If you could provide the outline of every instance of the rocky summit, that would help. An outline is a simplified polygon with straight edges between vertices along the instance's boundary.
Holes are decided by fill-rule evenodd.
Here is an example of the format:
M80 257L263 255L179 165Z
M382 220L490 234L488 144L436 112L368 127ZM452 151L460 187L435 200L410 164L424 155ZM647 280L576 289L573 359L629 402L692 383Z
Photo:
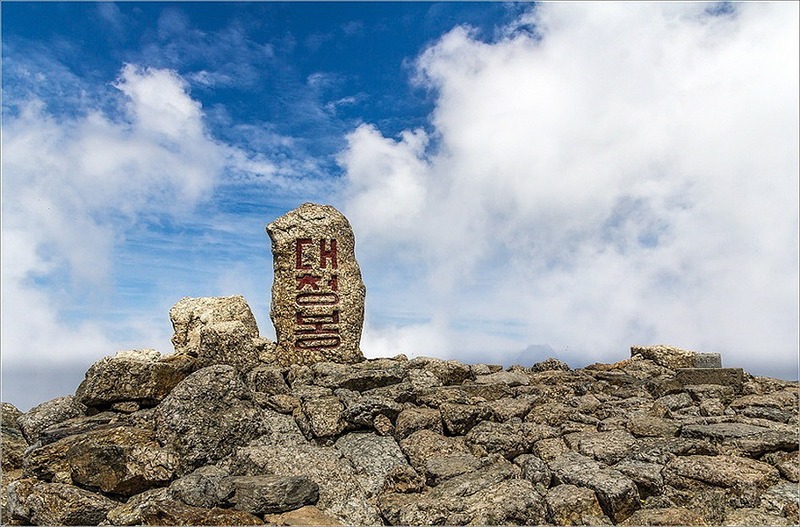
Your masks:
M261 337L246 300L237 297L182 299L170 312L175 352L163 357L154 350L124 351L93 364L74 394L48 401L23 414L6 402L2 408L2 522L8 524L89 525L384 525L480 524L487 525L785 525L798 524L798 383L751 376L737 368L722 368L719 357L662 346L633 347L624 361L572 369L557 359L507 368L422 357L288 363L276 359L276 344Z

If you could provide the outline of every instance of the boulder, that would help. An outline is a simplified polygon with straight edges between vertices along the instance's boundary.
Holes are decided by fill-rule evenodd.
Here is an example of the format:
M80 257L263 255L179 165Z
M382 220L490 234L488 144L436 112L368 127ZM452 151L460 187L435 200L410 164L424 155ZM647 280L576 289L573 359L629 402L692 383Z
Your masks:
M180 457L179 474L185 474L200 466L213 462L231 453L237 445L242 445L263 433L265 427L262 410L252 401L251 392L244 384L233 367L226 365L216 365L199 370L185 378L172 391L155 409L154 417L157 437L162 445L171 447Z
M743 492L749 492L755 489L763 490L779 481L778 470L766 463L745 458L723 455L714 456L694 455L676 457L667 464L664 471L664 479L667 484L679 489L698 489L698 485L710 486L734 489Z
M424 471L426 463L430 458L453 455L463 455L470 454L462 439L459 438L447 437L428 429L423 429L415 432L399 442L399 445L402 451L407 457L411 465L418 471Z
M261 355L269 345L268 340L254 337L251 329L239 320L210 323L200 328L199 335L199 344L197 349L196 356L201 365L228 364L243 372L249 371L260 364Z
M490 419L492 415L492 411L490 407L486 405L472 405L453 403L443 403L439 407L445 431L451 435L464 435L478 423Z
M28 443L35 443L39 438L40 433L45 429L53 425L71 418L85 415L86 407L79 399L72 396L65 396L56 398L38 405L33 408L18 418L19 427Z
M708 525L703 516L692 510L682 507L668 507L664 508L641 509L635 512L619 525L632 526L666 526L689 525L703 526ZM758 525L756 524L747 524L750 525Z
M465 438L466 443L488 453L498 453L510 461L519 455L530 451L535 443L545 438L552 438L558 435L557 431L551 427L512 419L502 423L498 423L490 421L482 421L469 431Z
M225 297L208 297L196 298L184 297L171 308L169 314L174 330L172 341L176 354L185 354L197 356L199 351L201 338L201 330L210 325L225 322L239 322L243 325L245 333L252 338L259 337L259 332L256 321L245 299L239 295Z
M571 369L567 363L552 357L540 362L534 363L531 367L531 371L535 372L556 371L570 371Z
M601 508L595 494L591 489L568 484L560 484L548 490L545 497L548 511L548 518L551 523L557 525L611 525L610 521Z
M249 513L235 509L216 507L211 508L193 507L171 497L167 489L155 489L134 496L125 503L121 504L108 512L108 520L113 525L224 525L259 525L264 523L261 519Z
M596 494L599 502L604 512L615 524L624 520L640 507L640 498L635 483L618 471L604 466L597 462L576 452L569 452L548 463L557 483L569 484L592 489Z
M2 456L2 473L22 468L24 453L28 445L20 429L19 418L24 415L15 407L9 403L2 403L0 418L2 423L0 430L2 443L2 448L0 452Z
M360 392L399 383L404 379L405 371L401 365L390 359L378 359L364 362L350 366L328 362L314 364L312 368L315 375L315 383L320 386L328 387L332 389L343 388Z
M76 391L75 399L82 404L91 407L110 407L113 403L126 402L135 402L145 406L155 406L182 380L191 372L186 369L188 365L161 361L158 352L151 350L132 350L118 353L115 357L106 357L93 364L86 373L85 378Z
M371 433L359 433L355 432L341 436L336 442L334 446L353 465L356 478L369 498L378 494L382 488L387 475L400 466L408 466L408 462L398 445L392 437L384 437Z
M232 490L232 495L229 499L235 509L258 515L267 513L272 514L294 510L306 505L312 505L316 503L319 497L319 486L306 476L282 476L256 475L254 476L235 476L226 478L225 482Z
M271 426L271 431L246 446L237 448L229 461L231 473L235 475L246 475L305 476L319 486L319 498L315 507L340 522L352 525L373 525L381 523L375 507L369 503L367 494L359 482L352 464L340 451L333 447L319 446L305 441L295 425L283 420L276 420Z
M32 479L23 479L11 483L7 488L8 498L8 508L12 518L36 525L98 525L106 520L107 513L120 504L106 497L68 484L43 482Z
M532 454L523 454L514 458L513 462L521 468L521 476L532 483L538 489L542 488L547 489L550 485L552 478L552 472L544 461Z

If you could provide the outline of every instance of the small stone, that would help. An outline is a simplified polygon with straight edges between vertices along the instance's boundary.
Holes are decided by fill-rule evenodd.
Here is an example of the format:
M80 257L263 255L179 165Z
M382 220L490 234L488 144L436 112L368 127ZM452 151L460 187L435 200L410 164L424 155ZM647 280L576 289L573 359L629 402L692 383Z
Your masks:
M383 414L379 414L374 417L373 423L373 427L377 433L381 436L394 436L395 428L391 421L388 417Z
M551 357L543 361L535 363L531 367L532 372L556 371L570 371L571 369L568 364L555 358Z
M513 459L513 463L521 467L522 473L522 477L538 487L549 488L552 477L552 473L546 463L534 455L530 454L522 454Z
M450 403L444 403L439 407L446 432L451 435L464 435L477 424L490 418L492 414L491 408L485 405L470 405Z
M421 476L409 465L396 465L387 473L384 481L383 488L384 492L409 493L414 493L421 492L425 487L425 479Z
M359 347L363 323L365 290L354 252L355 239L349 223L343 215L331 206L306 203L271 222L266 228L272 242L274 273L272 293L271 315L278 341L275 353L277 361L282 364L311 364L323 361L343 363L356 363L365 360Z

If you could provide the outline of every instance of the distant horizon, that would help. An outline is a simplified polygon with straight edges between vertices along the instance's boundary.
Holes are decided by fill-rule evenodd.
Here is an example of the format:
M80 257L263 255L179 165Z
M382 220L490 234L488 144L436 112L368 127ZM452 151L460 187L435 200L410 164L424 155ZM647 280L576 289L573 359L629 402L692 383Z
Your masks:
M333 205L348 218L356 235L356 254L367 290L362 348L369 357L407 354L507 365L549 354L573 366L620 361L631 345L659 343L723 355L723 365L774 378L800 378L800 101L800 4L708 2L653 3L347 2L129 2L2 2L2 243L0 344L3 400L44 402L77 380L92 363L119 350L145 348L171 353L168 309L182 297L244 295L265 337L275 338L269 315L272 260L264 225L306 201Z

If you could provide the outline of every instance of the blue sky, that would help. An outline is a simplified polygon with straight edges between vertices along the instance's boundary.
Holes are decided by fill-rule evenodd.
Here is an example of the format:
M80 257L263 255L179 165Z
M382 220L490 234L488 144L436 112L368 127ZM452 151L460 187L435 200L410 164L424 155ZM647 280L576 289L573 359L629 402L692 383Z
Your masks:
M272 261L264 225L306 200L332 204L348 215L357 236L357 253L367 287L367 317L362 346L366 356L431 355L468 361L527 365L553 355L577 367L624 359L630 345L662 343L723 354L725 366L740 366L755 374L798 378L798 4L638 3L221 3L54 3L2 2L2 332L3 398L23 408L74 390L91 362L122 349L150 347L170 353L168 308L184 296L245 295L266 337L275 336L268 316Z

